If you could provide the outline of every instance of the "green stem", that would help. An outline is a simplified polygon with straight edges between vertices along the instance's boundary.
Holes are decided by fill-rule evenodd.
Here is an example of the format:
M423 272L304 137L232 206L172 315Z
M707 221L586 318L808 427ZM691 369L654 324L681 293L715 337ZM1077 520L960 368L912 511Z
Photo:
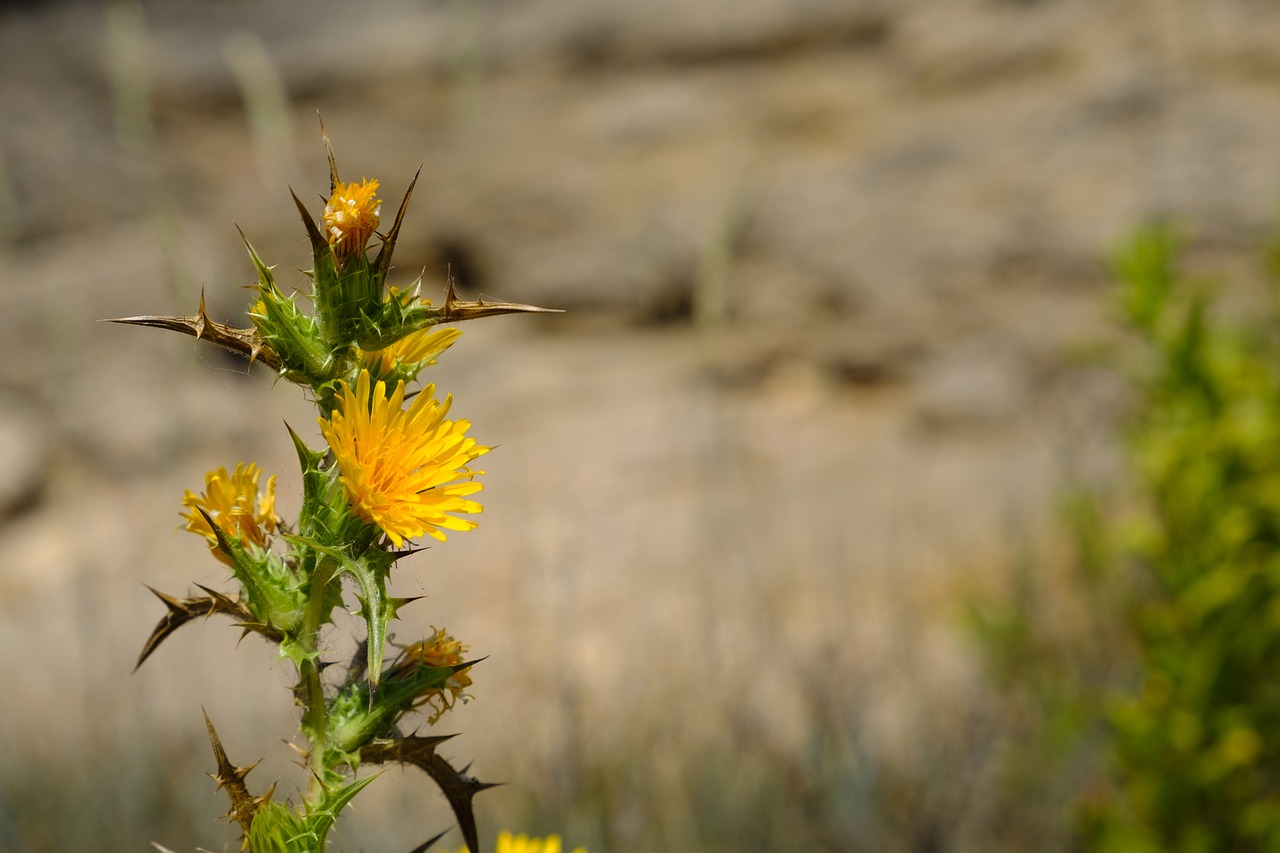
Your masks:
M324 762L325 746L328 739L328 715L318 668L313 661L305 661L300 668L300 678L306 709L304 713L305 728L309 738L309 765L312 775L307 794L307 802L309 806L320 805L324 796L323 780L325 773Z
M300 641L304 657L299 667L299 693L304 704L303 730L309 739L309 764L312 774L307 796L307 806L318 806L323 802L327 775L326 758L330 739L329 724L329 709L325 697L318 664L318 648L319 630L325 619L324 607L327 585L332 580L335 563L331 558L321 557L318 561L313 575L300 633Z

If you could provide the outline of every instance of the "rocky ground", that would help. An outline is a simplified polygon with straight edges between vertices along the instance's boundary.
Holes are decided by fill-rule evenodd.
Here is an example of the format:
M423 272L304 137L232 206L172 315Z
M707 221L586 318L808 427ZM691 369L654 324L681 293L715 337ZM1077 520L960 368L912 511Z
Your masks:
M163 773L166 790L122 820L88 810L84 829L32 828L33 801L0 798L0 849L77 849L111 831L136 848L167 809L213 815L198 715L206 707L243 762L272 751L292 727L286 675L260 647L220 625L188 627L131 678L132 660L161 608L141 584L175 592L224 580L197 540L173 534L180 496L210 468L250 458L281 474L284 515L298 486L283 421L310 431L313 417L288 387L176 335L98 323L101 318L192 311L203 287L213 314L235 316L253 279L235 224L289 283L308 259L287 186L314 203L328 185L314 114L323 114L346 178L377 177L393 201L423 164L398 254L403 278L440 291L450 268L465 291L567 309L565 314L476 322L433 374L493 453L481 529L424 553L398 578L402 595L429 594L403 630L444 624L487 656L473 703L452 721L479 772L535 789L574 751L608 751L636 710L686 719L769 719L780 744L793 743L795 685L769 668L822 658L878 688L851 696L878 742L909 742L937 702L971 700L975 668L950 619L957 594L1039 538L1065 483L1106 468L1120 387L1086 357L1113 337L1106 255L1142 218L1167 214L1188 223L1202 266L1239 268L1274 223L1280 129L1280 12L1262 3L836 0L385 2L372 11L334 2L9 4L0 14L0 225L0 684L0 789L44 766L51 789L99 797L105 766L118 787ZM574 824L621 849L715 849L695 815L638 830L622 808L607 831ZM656 787L686 784L678 751L628 771ZM177 850L211 843L201 822L185 837L156 838ZM412 826L393 839L410 847L431 827Z

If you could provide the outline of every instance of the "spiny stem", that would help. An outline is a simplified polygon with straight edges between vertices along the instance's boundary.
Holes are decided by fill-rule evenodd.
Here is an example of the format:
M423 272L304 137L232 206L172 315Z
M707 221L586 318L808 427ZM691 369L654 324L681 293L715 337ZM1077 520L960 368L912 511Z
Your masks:
M311 661L304 661L300 667L300 679L305 706L304 718L310 741L309 752L309 766L312 772L312 778L308 790L307 800L309 805L319 805L323 798L324 788L323 780L325 772L324 763L325 744L328 736L328 716L318 667Z
M318 648L319 629L324 620L325 590L333 575L336 564L331 558L321 558L317 563L313 574L300 637L304 657L299 666L299 690L304 706L304 731L309 739L309 766L312 772L307 798L308 805L317 806L324 800L327 770L325 765L329 734L329 710L325 697L316 655Z

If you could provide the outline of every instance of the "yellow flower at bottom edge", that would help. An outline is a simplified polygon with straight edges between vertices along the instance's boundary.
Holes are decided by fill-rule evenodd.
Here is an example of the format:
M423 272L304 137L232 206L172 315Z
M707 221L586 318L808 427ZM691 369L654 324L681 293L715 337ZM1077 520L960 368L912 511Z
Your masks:
M371 389L369 370L361 369L355 390L344 382L330 419L317 421L332 451L351 505L357 515L383 529L397 549L407 540L426 534L443 542L446 530L463 531L474 529L476 522L455 517L452 513L478 514L484 507L466 497L483 489L473 478L483 472L468 469L469 463L490 450L465 435L471 423L446 419L452 400L447 396L443 403L434 398L435 385L427 385L405 409L403 381L387 396L385 382L380 381Z
M207 472L205 490L199 496L187 489L182 504L191 511L182 515L187 521L183 529L206 537L216 557L226 563L227 559L217 548L217 538L211 526L197 510L203 509L228 538L239 538L242 542L264 547L268 535L274 532L280 520L274 512L276 476L269 477L263 490L259 490L258 483L262 470L257 464L238 463L232 474L223 467Z
M562 846L560 837L556 835L549 836L544 839L530 837L524 834L514 835L507 831L501 831L498 836L495 853L561 853ZM586 849L582 847L574 848L573 853L587 853ZM468 848L463 846L456 853L468 853Z

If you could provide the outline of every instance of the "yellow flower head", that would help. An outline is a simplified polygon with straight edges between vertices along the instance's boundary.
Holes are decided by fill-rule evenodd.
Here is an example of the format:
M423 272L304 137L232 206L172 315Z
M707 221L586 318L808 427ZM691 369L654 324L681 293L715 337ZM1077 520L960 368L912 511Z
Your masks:
M228 538L239 538L242 542L264 547L268 534L274 532L280 520L274 513L276 476L269 477L264 490L259 491L258 482L262 470L258 465L239 463L230 475L223 466L207 473L205 492L199 496L187 490L182 505L191 511L181 515L188 520L184 529L205 537L218 558L227 563L227 557L217 549L217 538L211 526L196 509L203 509Z
M429 639L414 643L405 648L393 664L389 672L390 677L409 675L420 665L434 668L456 666L464 662L464 655L468 648L442 629L435 629L435 633ZM466 702L470 697L464 691L473 683L469 676L470 666L453 673L448 679L444 688L427 694L418 700L417 705L430 704L435 712L429 719L429 724L434 724L444 712L450 709L459 700Z
M379 225L381 200L374 196L380 184L377 180L364 180L359 183L337 183L326 205L323 216L324 231L330 246L337 255L345 257L364 250Z
M361 353L362 363L371 370L384 375L390 374L398 364L431 364L460 337L461 331L455 328L443 328L429 327L411 334L392 345L380 350Z
M362 518L379 526L399 549L405 540L426 534L443 542L446 530L468 531L477 524L448 513L481 513L482 505L466 497L480 491L483 485L473 479L484 472L469 470L469 463L490 450L465 435L470 422L446 420L452 397L442 403L434 398L434 385L425 386L405 410L403 381L387 396L385 382L380 381L372 388L368 369L361 369L354 392L344 381L330 420L319 418L320 428L334 454L352 509Z
M529 836L522 834L514 835L508 831L501 831L497 837L496 853L561 853L562 846L560 837L556 835L549 836L544 839ZM573 853L586 853L585 848L579 847L574 849ZM464 846L456 853L468 853L468 848Z

